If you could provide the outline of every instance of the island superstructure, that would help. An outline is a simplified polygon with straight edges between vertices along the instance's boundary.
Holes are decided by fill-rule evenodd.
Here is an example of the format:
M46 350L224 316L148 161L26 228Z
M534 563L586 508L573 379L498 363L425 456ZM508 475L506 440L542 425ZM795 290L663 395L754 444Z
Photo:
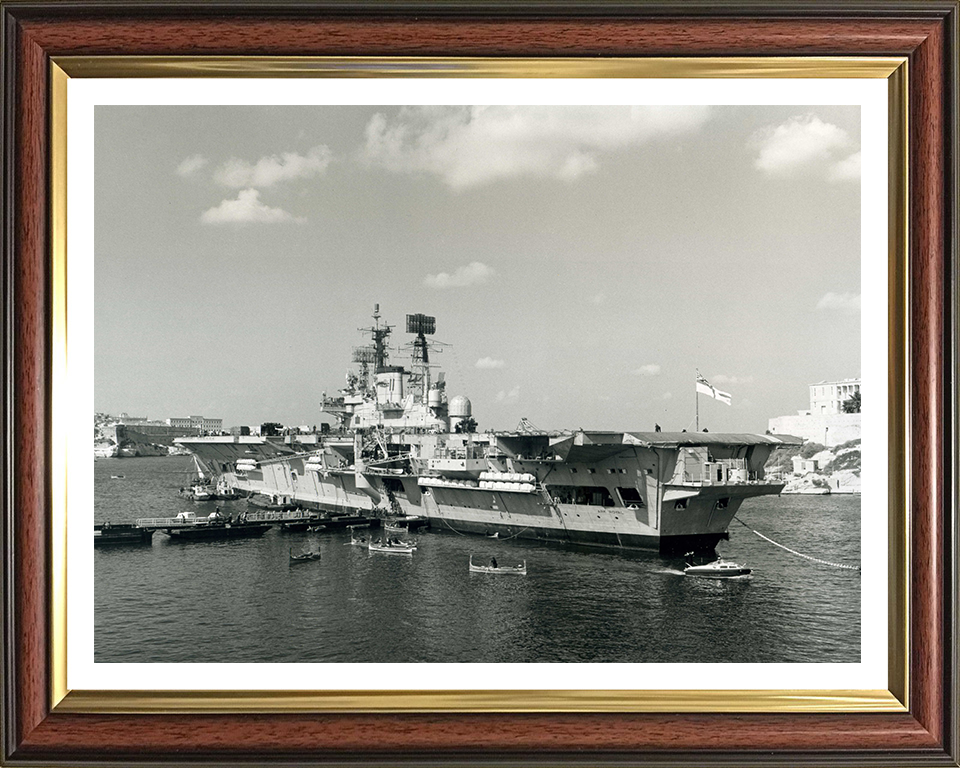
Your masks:
M293 503L312 509L426 517L431 529L671 553L710 549L727 536L728 526L745 498L780 493L784 483L765 480L764 463L782 441L770 435L680 432L540 431L523 424L517 430L476 432L470 400L460 395L448 400L443 372L433 376L430 355L436 319L422 314L406 315L406 331L413 336L409 368L389 362L388 341L394 327L382 323L377 306L367 344L352 351L356 369L348 372L346 386L334 397L323 396L320 409L337 420L330 432L275 437L230 435L180 438L176 441L194 454L205 469L230 487L282 504Z

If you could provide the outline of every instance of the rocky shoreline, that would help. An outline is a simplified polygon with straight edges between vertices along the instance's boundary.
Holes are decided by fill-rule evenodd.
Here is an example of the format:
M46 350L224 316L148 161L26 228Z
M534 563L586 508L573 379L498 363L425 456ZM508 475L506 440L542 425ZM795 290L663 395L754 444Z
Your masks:
M796 495L861 494L861 440L855 439L829 449L817 443L807 442L799 446L783 448L774 453L765 468L768 478L787 482L782 494Z

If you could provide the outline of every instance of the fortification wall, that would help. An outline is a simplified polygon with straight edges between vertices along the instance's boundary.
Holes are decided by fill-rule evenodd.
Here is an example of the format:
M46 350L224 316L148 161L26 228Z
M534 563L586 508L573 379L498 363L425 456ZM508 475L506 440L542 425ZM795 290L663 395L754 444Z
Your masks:
M830 448L852 440L861 438L861 413L841 414L826 414L803 416L799 415L775 417L769 420L768 429L773 435L791 435L800 437L808 441L819 443Z
M195 428L177 427L166 425L139 424L131 425L117 424L113 426L111 435L106 432L118 445L127 441L137 443L148 444L173 445L174 438L198 435L200 430Z

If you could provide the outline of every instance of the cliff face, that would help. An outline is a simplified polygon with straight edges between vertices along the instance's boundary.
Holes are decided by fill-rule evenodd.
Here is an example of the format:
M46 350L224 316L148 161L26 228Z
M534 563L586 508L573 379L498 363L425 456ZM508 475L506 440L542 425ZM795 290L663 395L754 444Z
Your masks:
M783 448L773 453L765 468L768 477L781 479L787 483L782 493L790 494L861 493L861 442L859 438L829 449L818 443L806 442L800 446Z

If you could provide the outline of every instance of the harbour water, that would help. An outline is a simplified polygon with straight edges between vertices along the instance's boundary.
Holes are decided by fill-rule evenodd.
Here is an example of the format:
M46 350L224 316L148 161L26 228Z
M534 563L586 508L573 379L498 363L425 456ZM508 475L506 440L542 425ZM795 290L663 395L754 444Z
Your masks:
M751 577L722 581L684 577L682 560L668 560L651 553L628 553L459 535L454 531L420 533L418 550L412 557L379 555L350 544L345 532L287 533L272 528L262 539L180 542L156 532L151 546L100 547L95 552L95 661L109 662L860 662L860 572L821 566L778 549L734 521L729 539L717 548L723 556L754 568ZM737 518L774 540L827 561L860 564L860 496L787 496L747 499ZM131 522L139 517L169 517L186 510L206 515L219 505L228 516L249 509L246 501L197 503L176 494L191 476L192 459L188 457L95 460L95 522ZM470 554L507 564L527 560L527 576L492 575L467 572ZM289 551L321 550L322 560L291 566Z

